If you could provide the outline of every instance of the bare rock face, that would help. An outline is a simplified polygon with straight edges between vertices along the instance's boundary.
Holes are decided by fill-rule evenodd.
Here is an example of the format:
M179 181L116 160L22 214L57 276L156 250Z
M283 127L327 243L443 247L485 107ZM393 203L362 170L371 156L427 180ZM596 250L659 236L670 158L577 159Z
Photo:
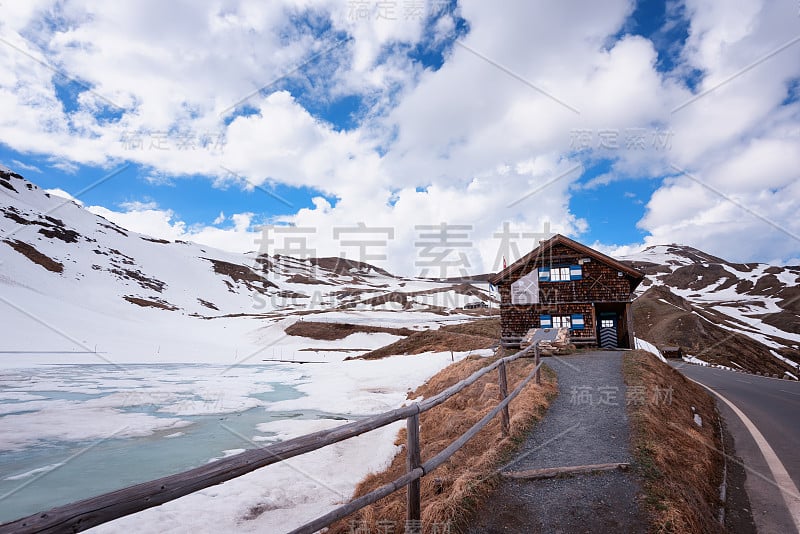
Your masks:
M538 341L541 355L546 356L570 354L576 350L575 345L571 344L570 334L568 328L559 328L555 329L551 328L531 328L523 338L520 344L521 349L526 348Z

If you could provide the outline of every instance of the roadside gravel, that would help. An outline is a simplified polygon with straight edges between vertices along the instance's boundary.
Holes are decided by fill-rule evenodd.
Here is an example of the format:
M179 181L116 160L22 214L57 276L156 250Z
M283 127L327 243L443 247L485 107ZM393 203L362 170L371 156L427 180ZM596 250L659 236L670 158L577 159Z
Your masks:
M502 471L511 471L608 463L629 463L633 461L629 446L629 431L626 410L626 390L622 375L622 353L597 351L573 356L544 358L544 362L558 374L559 394L551 405L542 421L532 430L516 456ZM647 532L648 524L636 500L641 490L635 475L631 470L607 472L535 481L503 479L498 488L478 510L478 517L468 532L477 533L546 532L550 533Z

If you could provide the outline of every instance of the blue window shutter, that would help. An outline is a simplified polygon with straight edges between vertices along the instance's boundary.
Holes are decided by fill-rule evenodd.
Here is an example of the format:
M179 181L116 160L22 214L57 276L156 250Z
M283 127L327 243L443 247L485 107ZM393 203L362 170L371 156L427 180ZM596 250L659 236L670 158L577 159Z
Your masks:
M540 327L543 328L552 328L552 319L551 315L540 315Z
M542 281L550 281L550 268L548 267L541 267L538 272L539 274L539 280Z
M582 269L581 265L573 265L571 266L570 267L570 280L578 280L582 279Z
M582 314L572 314L571 317L572 329L576 330L580 330L584 329L584 320Z

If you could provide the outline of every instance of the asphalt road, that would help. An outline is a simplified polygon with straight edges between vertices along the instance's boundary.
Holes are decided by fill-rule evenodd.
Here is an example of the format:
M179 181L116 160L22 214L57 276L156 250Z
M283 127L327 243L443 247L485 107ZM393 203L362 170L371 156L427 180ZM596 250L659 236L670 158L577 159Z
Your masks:
M800 487L800 388L800 382L781 380L733 372L725 370L673 362L672 364L688 377L701 383L720 393L739 408L755 425L772 448L796 486ZM774 484L773 478L764 458L749 432L732 410L718 400L717 404L733 437L736 453L744 465L747 475L745 486L752 506L753 518L761 534L773 532L792 532L796 530L782 497Z

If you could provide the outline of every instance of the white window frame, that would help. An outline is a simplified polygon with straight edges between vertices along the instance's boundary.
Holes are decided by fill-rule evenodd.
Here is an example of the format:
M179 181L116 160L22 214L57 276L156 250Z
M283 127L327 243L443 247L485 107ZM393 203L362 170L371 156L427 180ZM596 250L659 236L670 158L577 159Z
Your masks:
M564 267L552 267L550 270L550 282L563 281L570 281L570 266Z
M612 319L601 319L600 322L600 327L603 328L612 328L616 325L614 325L614 320Z
M572 329L571 315L553 315L551 319L553 328L567 328Z

